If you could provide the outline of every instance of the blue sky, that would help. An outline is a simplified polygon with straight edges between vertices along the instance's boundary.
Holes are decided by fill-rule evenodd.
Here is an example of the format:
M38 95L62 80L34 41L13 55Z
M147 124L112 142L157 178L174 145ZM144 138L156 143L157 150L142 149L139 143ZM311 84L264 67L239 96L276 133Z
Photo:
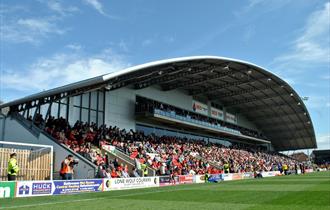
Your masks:
M293 86L300 96L308 96L307 107L312 117L316 133L319 148L330 148L330 12L330 2L326 0L229 0L181 1L169 0L165 1L139 0L132 1L80 0L65 1L61 0L0 0L0 83L0 100L8 101L37 92L124 68L130 66L160 59L197 55L214 55L234 58L248 61L264 67L283 78Z

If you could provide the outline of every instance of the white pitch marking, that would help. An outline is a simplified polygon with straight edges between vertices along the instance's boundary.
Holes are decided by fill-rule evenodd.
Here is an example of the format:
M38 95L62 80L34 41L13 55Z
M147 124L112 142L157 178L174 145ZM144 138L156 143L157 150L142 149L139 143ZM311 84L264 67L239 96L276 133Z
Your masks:
M52 205L65 203L80 202L91 201L108 199L124 197L138 195L142 195L154 193L168 192L181 191L196 189L199 189L205 186L210 187L209 185L205 185L203 186L192 188L177 189L169 190L160 190L147 192L133 193L122 195L113 196L97 198L82 199L74 200L62 201L50 202L33 204L21 205L5 207L0 207L0 209L5 209L22 208L26 208L30 207L39 206Z

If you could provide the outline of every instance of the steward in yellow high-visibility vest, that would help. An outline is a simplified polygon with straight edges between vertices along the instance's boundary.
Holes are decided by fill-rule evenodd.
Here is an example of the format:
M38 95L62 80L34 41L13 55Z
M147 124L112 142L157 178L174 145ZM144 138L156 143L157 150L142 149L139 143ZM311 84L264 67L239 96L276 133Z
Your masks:
M142 163L141 166L142 176L144 177L148 176L148 169L146 164Z
M227 162L223 165L224 169L224 173L229 173L230 171L230 169L228 168L230 168L228 163Z
M12 153L10 156L10 158L8 162L8 167L7 171L8 175L8 181L15 181L16 179L17 174L19 170L19 168L17 164L16 153Z

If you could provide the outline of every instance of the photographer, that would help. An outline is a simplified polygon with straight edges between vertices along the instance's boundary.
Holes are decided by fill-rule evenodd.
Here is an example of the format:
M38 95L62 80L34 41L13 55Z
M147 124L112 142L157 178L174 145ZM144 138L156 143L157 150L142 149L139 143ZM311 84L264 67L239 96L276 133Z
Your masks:
M72 180L73 178L73 177L74 169L73 171L74 165L78 164L78 161L73 159L73 157L72 155L68 155L62 162L61 167L60 174L63 180Z

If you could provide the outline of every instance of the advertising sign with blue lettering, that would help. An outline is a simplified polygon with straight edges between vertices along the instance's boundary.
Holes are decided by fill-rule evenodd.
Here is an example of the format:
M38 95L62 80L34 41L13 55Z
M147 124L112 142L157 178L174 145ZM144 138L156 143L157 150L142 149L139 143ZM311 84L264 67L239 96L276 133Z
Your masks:
M53 182L49 181L19 181L17 182L16 191L16 197L23 197L36 196L40 196L51 195L53 190Z
M221 176L223 174L210 174L208 180L208 182L219 182L223 180Z
M91 179L89 180L78 180L58 181L54 181L54 189L53 193L54 195L65 194L72 194L84 192L97 192L102 191L102 179Z

